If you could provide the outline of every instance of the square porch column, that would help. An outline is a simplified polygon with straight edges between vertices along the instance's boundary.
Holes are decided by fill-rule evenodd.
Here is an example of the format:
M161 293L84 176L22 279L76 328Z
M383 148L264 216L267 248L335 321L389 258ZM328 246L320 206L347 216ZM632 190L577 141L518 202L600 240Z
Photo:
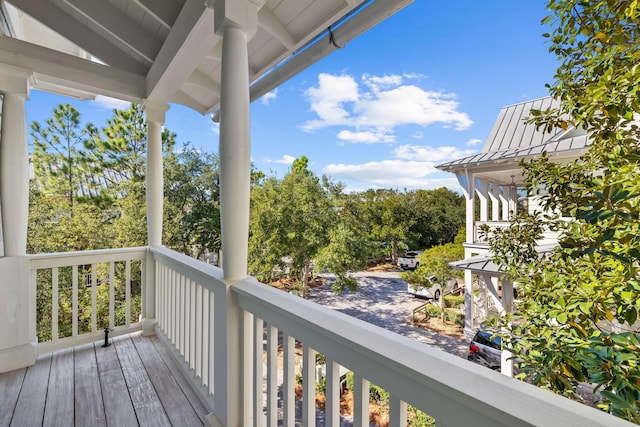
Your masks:
M26 252L29 199L29 163L27 139L25 103L29 95L30 72L6 67L0 70L0 90L3 94L2 105L2 120L0 146L0 215L2 222L0 269L0 333L0 373L35 364L36 330L35 319L36 301L35 286L31 286L29 279L29 262Z

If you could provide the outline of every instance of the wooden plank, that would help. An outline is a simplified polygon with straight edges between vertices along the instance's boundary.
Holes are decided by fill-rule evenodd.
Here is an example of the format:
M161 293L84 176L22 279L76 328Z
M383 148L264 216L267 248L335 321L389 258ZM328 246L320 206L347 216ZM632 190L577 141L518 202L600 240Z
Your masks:
M103 399L105 417L108 425L121 426L137 425L137 418L127 389L127 385L122 372L115 347L112 345L105 348L99 346L95 348L96 358Z
M167 366L172 373L174 378L182 390L182 391L200 419L203 419L211 411L207 409L192 387L191 383L189 381L183 374L178 362L171 352L160 341L155 335L149 338Z
M11 426L29 426L42 425L51 366L52 354L46 354L38 357L36 364L28 368L24 380L16 406Z
M74 380L73 357L73 349L68 349L53 353L51 367L50 378L47 393L47 400L44 413L43 426L65 426L73 425L74 421Z
M75 424L81 426L106 426L106 420L95 351L94 344L88 344L74 348L74 368L75 390Z
M173 425L192 426L203 425L203 421L198 415L185 395L177 382L171 374L171 371L165 363L149 338L138 335L131 338L134 344L169 419Z
M20 392L27 370L26 368L23 368L0 374L0 427L9 426L17 403Z
M171 424L168 419L141 360L129 336L124 336L113 340L127 385L133 406L140 426L170 426Z

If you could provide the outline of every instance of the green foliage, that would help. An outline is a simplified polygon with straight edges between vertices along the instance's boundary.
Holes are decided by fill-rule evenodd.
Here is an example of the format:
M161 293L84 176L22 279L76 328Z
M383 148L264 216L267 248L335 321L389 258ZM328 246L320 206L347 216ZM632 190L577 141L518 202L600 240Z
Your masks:
M449 263L460 260L464 258L464 249L461 244L453 243L446 243L448 244L435 246L427 250L420 255L419 266L415 270L401 273L399 277L415 285L426 285L431 286L433 276L438 283L445 283L451 278L462 277L463 272L458 270L453 270L449 265Z
M53 116L45 121L45 127L37 122L32 122L30 134L33 146L32 156L31 156L34 168L35 184L39 190L49 196L54 195L66 198L70 206L74 206L74 201L80 191L82 184L87 182L88 172L88 165L84 146L90 133L91 124L82 129L80 118L80 112L68 104L61 104L52 111Z
M217 156L191 148L188 144L184 144L182 150L165 155L164 164L165 201L164 242L168 247L197 258L201 258L207 250L211 252L218 252L221 246L220 202L219 187L219 160Z
M407 416L408 425L412 427L435 427L436 425L435 419L411 405L408 405L408 418Z
M557 110L533 112L532 122L546 129L575 127L587 131L591 142L589 152L576 161L562 164L551 163L546 156L523 165L528 193L540 196L550 226L561 232L560 248L545 256L538 255L532 248L540 231L539 216L521 216L513 229L496 231L496 238L492 240L492 249L510 280L518 283L522 301L513 315L495 321L507 329L502 342L523 361L521 368L535 383L559 393L575 397L575 388L581 381L595 384L604 400L602 408L630 421L640 422L640 384L638 380L638 312L640 308L640 237L640 130L633 120L640 112L640 76L637 65L640 59L637 41L640 37L640 8L636 0L582 2L551 0L548 5L552 15L544 21L556 25L549 35L551 50L562 60L550 93L562 103ZM567 213L575 219L566 223L558 214Z
M458 296L450 295L448 295L444 297L445 305L446 308L458 308L463 305L464 305L465 301L465 299L464 295Z

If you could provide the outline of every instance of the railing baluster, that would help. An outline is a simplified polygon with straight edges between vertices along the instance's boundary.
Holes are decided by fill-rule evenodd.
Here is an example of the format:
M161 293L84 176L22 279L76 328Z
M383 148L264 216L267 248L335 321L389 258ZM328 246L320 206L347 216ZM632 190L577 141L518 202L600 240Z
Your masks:
M354 415L353 413L354 420L354 427L364 427L369 426L369 382L356 372L354 372Z
M109 264L109 324L109 328L114 330L115 324L114 320L115 314L115 262L111 261Z
M202 344L202 296L203 290L201 286L196 282L196 301L195 334L196 338L195 343L195 356L193 361L194 365L195 372L197 377L201 378L201 372L200 368L201 364Z
M75 338L78 334L78 266L73 264L72 269L72 336Z
M91 305L92 310L91 319L91 330L94 335L97 331L97 270L96 265L94 262L91 266L91 285L92 289L91 290L92 294L91 296L92 300Z
M316 355L316 351L310 347L305 343L303 346L303 414L303 425L307 427L314 427L316 418L315 385L315 370L316 366L315 361Z
M264 426L265 419L263 410L264 400L263 390L264 386L264 371L263 366L264 350L263 345L264 323L262 319L257 316L254 316L254 382L253 386L254 396L254 422L257 427Z
M125 264L125 326L128 327L130 326L131 310L131 261L126 259Z
M180 324L180 343L179 354L184 357L185 351L185 344L187 339L186 336L188 332L187 330L186 313L188 309L186 302L186 283L187 279L185 275L180 275L180 292L179 305L181 309Z
M277 415L278 386L277 382L278 378L278 332L277 328L271 325L268 325L267 330L267 425L270 427L277 427Z
M190 323L189 332L190 342L189 346L188 359L189 366L193 369L194 365L193 366L195 356L196 326L195 322L196 314L196 284L192 279L190 282L190 298L189 325Z
M340 416L340 386L339 365L329 357L326 357L326 388L325 393L326 399L325 403L326 419L326 425L331 426L339 426Z
M59 319L58 321L59 297L58 289L59 285L59 281L58 268L54 267L52 270L52 326L52 341L56 342L58 339L58 327Z
M215 340L216 322L214 313L215 301L215 295L213 292L209 292L208 327L209 328L208 335L208 341L209 345L208 352L208 356L206 362L209 378L209 392L213 395L215 380Z
M201 306L202 304L202 322L203 326L201 340L202 338L201 354L200 358L201 362L202 383L206 386L210 385L208 374L208 358L209 356L208 351L210 342L208 341L210 321L209 312L209 291L203 287Z
M390 418L389 422L391 426L407 427L407 404L395 395L391 393L390 398Z
M294 338L285 334L283 338L283 401L284 399L283 406L284 417L283 421L284 427L295 427L295 344L296 342Z
M254 380L253 369L254 371L254 358L255 354L254 347L254 317L249 311L244 311L243 314L243 373L243 418L245 427L253 426L255 401L255 393L253 392Z

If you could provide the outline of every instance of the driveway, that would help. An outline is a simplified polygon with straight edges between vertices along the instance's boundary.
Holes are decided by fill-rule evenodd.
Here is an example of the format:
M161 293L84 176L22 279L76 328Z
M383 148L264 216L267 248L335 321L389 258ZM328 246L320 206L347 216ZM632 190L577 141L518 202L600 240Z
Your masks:
M308 290L307 296L309 300L405 336L455 355L466 357L469 342L411 326L407 322L411 316L413 309L422 304L424 300L416 298L406 292L406 282L400 279L398 272L358 272L350 275L357 279L360 289L356 292L337 295L331 290L332 276L325 276L326 283L322 286Z

